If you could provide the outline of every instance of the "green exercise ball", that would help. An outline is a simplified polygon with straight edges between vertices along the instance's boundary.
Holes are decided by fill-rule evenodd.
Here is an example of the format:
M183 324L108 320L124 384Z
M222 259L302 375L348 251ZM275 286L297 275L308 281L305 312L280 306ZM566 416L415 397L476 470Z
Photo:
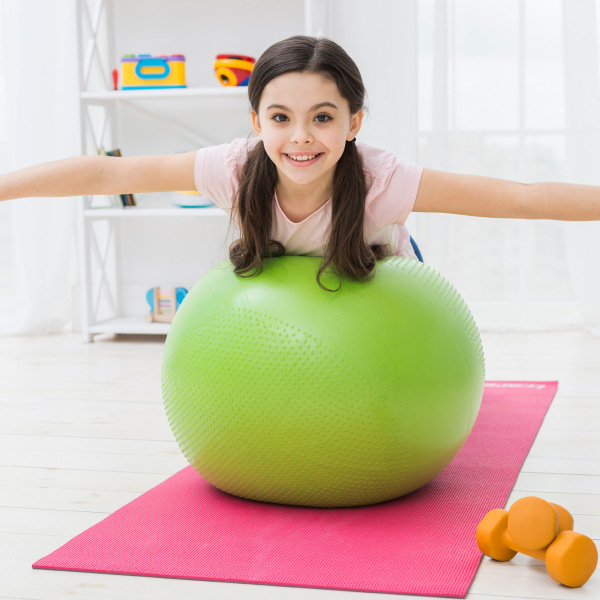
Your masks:
M472 429L482 400L485 364L480 335L469 308L454 287L433 268L408 258L392 257L378 262L375 278L365 283L343 280L340 291L325 291L315 282L321 257L285 256L265 260L262 274L246 278L236 275L229 260L217 265L197 282L178 309L165 342L162 372L162 390L168 422L185 457L201 476L218 489L243 498L273 503L321 507L341 507L367 505L394 499L418 489L439 474L457 454ZM328 288L336 288L339 280L321 279Z

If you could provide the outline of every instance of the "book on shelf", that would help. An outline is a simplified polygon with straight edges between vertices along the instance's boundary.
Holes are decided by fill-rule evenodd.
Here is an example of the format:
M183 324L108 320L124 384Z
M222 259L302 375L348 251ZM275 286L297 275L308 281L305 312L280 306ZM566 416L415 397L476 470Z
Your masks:
M133 194L120 194L115 196L115 198L119 198L122 206L125 207L136 206L136 202ZM116 149L107 151L102 147L98 150L98 154L103 155L117 157L122 157L121 149Z

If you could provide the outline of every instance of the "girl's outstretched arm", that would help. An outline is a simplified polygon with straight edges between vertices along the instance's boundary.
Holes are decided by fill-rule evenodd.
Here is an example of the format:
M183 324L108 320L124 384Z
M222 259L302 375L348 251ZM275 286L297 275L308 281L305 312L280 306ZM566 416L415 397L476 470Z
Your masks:
M179 154L138 156L130 157L90 156L78 156L40 164L0 175L0 200L33 197L47 197L136 193L168 191L187 191L195 189L194 174L194 163L197 150Z
M573 221L600 220L600 187L596 186L549 182L526 184L513 181L473 175L458 174L424 168L414 208L414 212L436 212L495 218L543 219Z

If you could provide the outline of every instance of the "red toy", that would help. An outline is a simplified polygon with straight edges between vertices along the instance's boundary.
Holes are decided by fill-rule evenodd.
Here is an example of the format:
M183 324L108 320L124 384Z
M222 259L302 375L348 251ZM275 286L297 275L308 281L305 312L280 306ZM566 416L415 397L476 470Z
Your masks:
M225 86L247 86L251 72L253 70L256 59L252 57L248 56L228 54L219 54L214 64L215 73L220 83Z

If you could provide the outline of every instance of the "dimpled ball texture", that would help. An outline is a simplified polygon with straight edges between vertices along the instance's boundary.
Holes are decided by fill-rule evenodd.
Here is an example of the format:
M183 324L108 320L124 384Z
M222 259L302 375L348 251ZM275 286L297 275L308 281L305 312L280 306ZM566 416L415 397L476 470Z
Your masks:
M203 478L218 489L242 498L273 503L319 507L343 507L367 505L397 498L425 485L448 465L466 441L479 410L484 386L484 356L479 333L469 308L454 287L432 268L409 258L393 257L378 261L374 278L366 283L343 280L339 292L324 291L315 281L321 257L286 256L265 259L262 274L246 278L236 275L229 260L216 266L199 280L179 307L165 342L162 372L162 390L168 422L185 457ZM329 274L320 281L334 290L340 281Z

